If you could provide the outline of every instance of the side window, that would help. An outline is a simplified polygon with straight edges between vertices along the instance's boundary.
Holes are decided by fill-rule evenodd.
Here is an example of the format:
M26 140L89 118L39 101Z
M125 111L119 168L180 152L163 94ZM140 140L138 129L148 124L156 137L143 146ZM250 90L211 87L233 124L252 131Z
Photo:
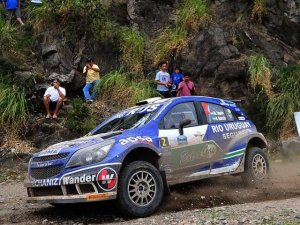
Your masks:
M198 121L196 111L193 102L188 102L186 103L182 103L177 105L173 107L163 119L162 123L163 121L164 126L160 127L163 129L178 129L179 127L180 122L184 119L189 119L191 120L191 124L186 127L189 127L198 126Z
M226 109L222 107L222 106L210 103L202 102L201 104L204 110L205 114L207 118L208 123L215 123L222 122L226 122L228 121L224 110Z
M226 112L227 120L228 121L234 121L236 119L233 113L230 109L226 108L224 108L225 114Z

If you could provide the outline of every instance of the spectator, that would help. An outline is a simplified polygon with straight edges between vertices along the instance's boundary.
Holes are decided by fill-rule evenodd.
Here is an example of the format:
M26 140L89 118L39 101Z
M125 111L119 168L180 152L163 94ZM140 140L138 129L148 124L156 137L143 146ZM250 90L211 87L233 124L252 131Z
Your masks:
M186 73L184 76L183 81L179 83L177 96L179 97L180 96L190 96L195 94L195 86L193 82L191 81L190 80L190 75L191 77L190 73Z
M86 84L83 89L83 91L84 97L86 102L89 103L93 102L95 98L96 98L98 94L98 90L95 89L95 87L100 81L100 71L99 67L95 64L94 65L94 61L92 58L88 58L87 63L83 70L83 73L86 77ZM94 88L92 96L91 94L90 96L90 89Z
M66 92L65 88L61 87L59 82L56 78L52 83L52 86L48 88L47 89L44 95L43 100L47 115L46 114L46 118L50 118L52 110L53 111L54 111L53 115L53 119L57 119L58 117L58 115L63 105L64 97L65 99Z
M21 18L21 9L20 11L21 5L21 0L2 0L3 6L6 11L8 16L11 17L12 17L14 13L17 20L20 24L22 26L24 26L25 25Z
M177 95L178 90L178 86L181 81L183 81L183 74L181 72L180 68L178 67L177 66L171 76L172 90L172 97L176 97Z
M170 76L170 75L167 71L167 64L166 62L162 62L161 65L161 70L156 74L155 81L157 84L157 90L164 98L168 98L171 97L170 94L169 87L171 87Z

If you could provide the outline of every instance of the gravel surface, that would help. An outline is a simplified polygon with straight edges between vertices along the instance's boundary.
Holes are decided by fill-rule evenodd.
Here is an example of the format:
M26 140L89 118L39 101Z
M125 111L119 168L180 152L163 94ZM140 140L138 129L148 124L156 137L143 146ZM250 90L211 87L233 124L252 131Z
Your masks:
M293 225L300 224L300 164L298 160L291 162L285 162L279 161L271 163L271 177L269 182L263 186L250 188L244 186L239 176L228 176L204 180L175 186L171 188L172 194L164 198L163 204L155 214L149 217L136 219L124 217L115 205L113 201L108 202L73 205L62 208L56 208L46 204L43 205L26 203L26 190L21 181L7 181L0 184L0 224L114 224L153 224L158 225L162 224L171 225L179 224L183 225L196 224L226 224L249 225L247 224Z

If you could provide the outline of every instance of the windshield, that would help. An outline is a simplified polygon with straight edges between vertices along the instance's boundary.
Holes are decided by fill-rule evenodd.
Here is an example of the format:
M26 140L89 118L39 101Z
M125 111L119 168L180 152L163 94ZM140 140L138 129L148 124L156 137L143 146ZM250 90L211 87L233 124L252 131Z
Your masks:
M132 109L121 112L113 116L107 120L102 124L101 124L95 129L91 132L93 135L97 134L110 132L115 131L120 131L124 130L137 128L142 126L149 122L156 113L161 106L163 104L150 104L152 105L147 105L145 106L132 108Z

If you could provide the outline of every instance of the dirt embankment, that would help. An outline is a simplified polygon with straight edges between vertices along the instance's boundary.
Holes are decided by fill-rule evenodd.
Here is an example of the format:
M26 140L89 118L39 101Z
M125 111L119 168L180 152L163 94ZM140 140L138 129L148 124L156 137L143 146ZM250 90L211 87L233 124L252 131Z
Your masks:
M278 222L284 222L287 224L300 224L300 162L298 158L293 159L272 161L270 165L271 171L271 177L267 184L257 187L248 188L244 186L239 176L229 176L203 180L201 181L178 185L171 188L172 194L166 197L158 212L154 215L150 217L142 219L135 219L123 217L121 213L116 209L114 202L83 205L77 205L62 209L58 209L48 205L28 204L25 202L26 196L26 190L20 181L1 182L0 187L0 224L10 224L14 223L21 224L94 224L112 223L133 224L234 224L281 224Z

